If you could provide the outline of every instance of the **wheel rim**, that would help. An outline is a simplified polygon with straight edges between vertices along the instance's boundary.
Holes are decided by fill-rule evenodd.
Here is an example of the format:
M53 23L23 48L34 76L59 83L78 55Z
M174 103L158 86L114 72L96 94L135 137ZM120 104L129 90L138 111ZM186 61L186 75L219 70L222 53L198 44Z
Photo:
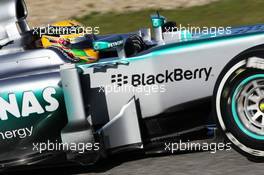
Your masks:
M235 121L239 128L245 133L249 136L254 138L257 139L264 140L264 74L259 74L248 77L239 84L234 93L232 99L232 113Z

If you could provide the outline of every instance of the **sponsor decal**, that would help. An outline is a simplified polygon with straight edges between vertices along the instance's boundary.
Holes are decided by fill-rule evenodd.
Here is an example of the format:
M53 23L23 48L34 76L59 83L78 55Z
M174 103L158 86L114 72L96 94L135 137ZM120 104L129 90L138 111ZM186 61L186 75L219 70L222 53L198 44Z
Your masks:
M124 76L121 74L117 74L115 75L111 75L111 83L117 83L118 86L122 86L124 84L128 84L128 76Z
M29 127L22 128L11 130L1 131L0 134L0 139L3 140L15 139L16 138L20 139L24 139L24 138L32 136L33 132L33 126L31 126Z
M43 100L46 102L45 105L41 104L37 98L35 93L32 91L26 91L22 93L22 98L17 98L16 94L14 93L9 93L7 99L4 98L0 96L0 107L1 105L0 112L0 119L3 120L8 120L9 116L11 116L7 114L10 114L15 117L17 118L30 116L32 114L42 114L46 112L51 112L55 111L59 108L59 104L58 100L54 97L52 96L56 94L56 92L55 88L49 87L43 90L41 95L42 95Z
M121 41L118 41L110 43L109 42L109 46L110 48L118 46L123 44L123 40L119 40Z
M202 68L191 70L184 70L180 68L177 68L173 70L166 70L162 73L154 74L156 75L144 73L140 74L133 74L130 76L121 74L117 74L111 75L111 83L115 83L119 86L121 86L125 84L129 84L129 83L133 86L141 86L159 84L167 83L172 82L176 82L186 80L193 80L200 79L204 81L208 81L212 71L212 67L208 67L210 68Z

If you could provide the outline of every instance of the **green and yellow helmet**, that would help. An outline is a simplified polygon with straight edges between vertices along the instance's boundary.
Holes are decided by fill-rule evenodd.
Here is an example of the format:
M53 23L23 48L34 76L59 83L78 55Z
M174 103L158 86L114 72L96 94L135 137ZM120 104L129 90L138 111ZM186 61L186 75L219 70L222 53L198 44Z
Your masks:
M66 46L77 38L82 37L85 35L84 27L81 24L74 20L63 20L65 21L61 21L54 23L47 27L48 32L45 34L41 36L41 43L44 48L52 47L56 47L65 52L68 56L73 57L80 59L80 61L88 63L94 62L98 60L99 58L99 52L95 51L91 48L73 49L72 49ZM89 41L87 40L87 42L91 42Z

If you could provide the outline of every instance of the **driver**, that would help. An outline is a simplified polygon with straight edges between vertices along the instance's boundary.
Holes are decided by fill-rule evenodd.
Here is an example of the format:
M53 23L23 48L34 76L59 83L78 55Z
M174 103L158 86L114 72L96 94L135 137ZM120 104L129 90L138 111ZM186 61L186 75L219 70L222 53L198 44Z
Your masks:
M78 62L91 63L96 62L100 58L108 57L112 55L111 50L106 52L100 51L94 51L92 44L95 39L95 36L91 34L89 35L84 33L79 23L73 20L66 20L64 21L57 22L48 27L48 31L42 32L46 34L41 36L41 43L42 47L46 48L50 48L58 50L64 55L72 62ZM147 49L147 46L143 40L138 34L132 34L127 37L125 41L124 48L127 57L134 56L146 49ZM69 32L74 30L74 33Z
M83 30L85 29L77 22L73 20L63 20L65 21L61 21L54 23L45 30L47 30L44 35L41 36L41 43L42 47L47 48L52 48L58 50L60 50L70 61L74 62L78 62L91 63L97 61L99 58L99 54L98 52L93 50L91 46L92 40L92 39L87 37Z

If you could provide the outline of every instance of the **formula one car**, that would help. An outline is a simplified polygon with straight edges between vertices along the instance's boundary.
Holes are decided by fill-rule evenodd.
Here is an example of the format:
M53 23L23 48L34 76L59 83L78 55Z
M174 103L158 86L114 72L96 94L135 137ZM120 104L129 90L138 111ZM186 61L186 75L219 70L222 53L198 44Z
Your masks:
M216 116L218 126L223 132L228 142L232 143L233 147L249 158L264 159L264 61L264 25L257 25L232 28L231 33L219 33L214 37L198 33L191 33L174 30L164 30L166 26L175 28L175 23L166 21L166 19L158 14L151 17L154 36L152 38L150 29L141 29L136 32L124 34L89 36L90 48L100 54L98 61L90 64L71 60L63 49L54 49L54 47L38 48L33 46L33 35L26 22L27 13L25 3L19 0L0 0L0 85L0 164L3 169L15 166L41 164L46 165L57 163L74 162L85 164L91 164L106 156L116 153L127 151L147 151L155 144L170 141L178 141L183 139L187 141L198 139L197 133L204 133L208 137L209 125L215 123L210 119Z

